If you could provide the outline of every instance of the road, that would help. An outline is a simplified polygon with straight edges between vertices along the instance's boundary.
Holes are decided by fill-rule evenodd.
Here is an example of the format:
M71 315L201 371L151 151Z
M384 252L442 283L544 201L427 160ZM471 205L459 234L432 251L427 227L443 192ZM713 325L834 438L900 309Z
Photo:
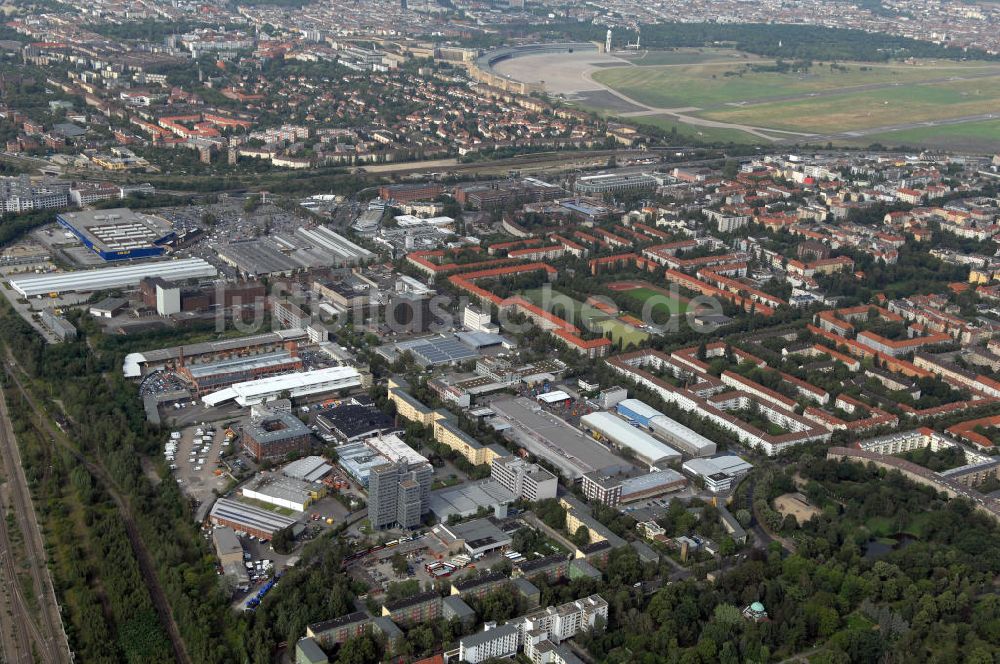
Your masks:
M5 662L33 661L32 650L45 662L59 663L72 661L68 642L48 568L42 533L34 508L8 412L5 393L0 389L0 452L2 456L5 481L2 504L4 516L12 511L23 540L23 552L16 561L6 518L0 518L0 563L7 606L0 619L3 624L3 650ZM18 568L26 565L30 573L35 601L38 607L38 620L25 598L18 575Z
M5 369L36 416L42 434L52 442L69 452L110 495L119 513L145 585L148 590L159 619L173 648L175 660L181 664L192 664L178 626L173 616L170 605L158 577L153 559L141 535L134 519L127 499L115 484L104 467L87 459L70 443L66 434L53 427L50 416L36 401L30 391L25 388L18 374L23 372L9 348L7 348Z

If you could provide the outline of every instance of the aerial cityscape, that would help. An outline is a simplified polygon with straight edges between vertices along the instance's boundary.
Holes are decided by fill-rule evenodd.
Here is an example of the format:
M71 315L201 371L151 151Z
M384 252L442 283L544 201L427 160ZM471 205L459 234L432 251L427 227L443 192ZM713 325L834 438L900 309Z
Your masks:
M592 0L236 0L232 2L4 0L0 42L0 531L0 662L15 664L606 664L1000 664L1000 5L990 0L701 0L685 3Z

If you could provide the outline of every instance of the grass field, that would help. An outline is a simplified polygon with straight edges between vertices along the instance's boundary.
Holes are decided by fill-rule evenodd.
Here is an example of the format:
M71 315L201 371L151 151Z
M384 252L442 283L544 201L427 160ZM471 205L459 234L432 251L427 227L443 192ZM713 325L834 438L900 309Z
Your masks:
M617 343L624 338L623 347L630 343L637 344L649 338L647 333L609 315L587 304L553 290L547 299L543 288L526 290L521 294L525 299L574 325L579 328L595 331L599 330L604 334L610 332L612 341Z
M742 130L724 128L695 126L681 122L669 115L653 115L630 118L639 125L650 125L668 132L674 129L679 140L692 139L706 142L733 143L745 144L758 142L760 138Z
M656 322L660 321L668 314L672 316L686 313L688 309L688 302L682 298L673 297L664 292L652 287L647 287L637 284L633 287L628 287L631 283L618 282L618 288L615 283L609 284L618 292L641 300L644 304L652 298L659 298L653 306L650 312ZM636 312L637 317L641 317L641 312Z
M870 66L855 64L846 65L847 71L816 65L807 73L746 72L741 76L726 76L727 72L739 71L740 65L703 63L684 67L628 67L604 69L593 74L595 80L644 104L658 108L703 107L752 101L794 95L800 95L873 84L891 85L942 79L986 71L984 63L934 65L934 69L916 65Z
M594 326L598 328L604 333L611 332L611 339L613 343L618 344L623 348L627 348L630 344L638 346L641 343L649 338L649 334L630 325L614 319L609 319L599 322Z
M749 54L731 49L719 48L680 48L675 50L663 51L646 51L636 54L625 55L616 53L616 56L632 64L645 67L651 66L699 64L723 61L729 62L739 60L752 61L761 60L760 56Z
M654 306L653 312L667 308L672 315L685 313L687 310L687 303L677 299L673 299L654 289L640 287L632 290L624 291L631 296L642 299L644 303L651 298L659 298L659 300Z
M889 146L905 145L910 146L925 146L935 148L945 148L977 150L989 145L1000 145L1000 119L951 125L911 129L867 135L858 143L866 146L876 142Z
M924 85L907 85L870 91L800 100L792 100L710 111L698 114L704 117L719 121L763 126L814 133L830 133L887 126L903 123L920 122L988 113L1000 110L1000 77Z
M885 144L992 152L1000 149L1000 123L981 117L1000 111L1000 64L985 62L922 61L917 63L845 63L843 68L818 63L805 73L754 72L731 60L743 55L723 49L683 49L676 51L651 52L626 58L633 66L600 69L589 74L593 80L653 109L688 109L679 113L734 125L730 128L697 127L669 115L629 116L628 121L676 131L677 138L726 143L762 143L763 137L743 131L740 126L757 127L776 139L866 132L841 138L837 143L851 145ZM922 127L905 125L953 120L949 125ZM608 114L624 112L606 108ZM884 131L891 127L899 127L899 131Z

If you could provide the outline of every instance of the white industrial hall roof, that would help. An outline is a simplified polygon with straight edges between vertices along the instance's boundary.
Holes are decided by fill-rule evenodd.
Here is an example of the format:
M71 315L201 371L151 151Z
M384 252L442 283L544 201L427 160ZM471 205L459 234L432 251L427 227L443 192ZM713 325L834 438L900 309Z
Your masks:
M87 292L137 286L142 279L148 277L159 277L169 281L181 281L193 278L213 277L217 275L217 269L199 257L186 259L142 263L118 267L112 267L81 271L21 276L10 279L10 284L22 297L29 298L44 295L74 292Z
M360 386L360 374L356 369L349 367L333 367L324 369L271 376L256 380L237 383L229 387L209 394L203 397L203 401L208 407L213 407L232 399L242 406L251 405L267 401L268 397L275 396L287 391L292 398L321 392Z
M654 465L658 462L680 460L681 454L671 447L661 442L612 413L598 411L583 416L580 421L584 426L600 433L617 445L631 449L638 456Z

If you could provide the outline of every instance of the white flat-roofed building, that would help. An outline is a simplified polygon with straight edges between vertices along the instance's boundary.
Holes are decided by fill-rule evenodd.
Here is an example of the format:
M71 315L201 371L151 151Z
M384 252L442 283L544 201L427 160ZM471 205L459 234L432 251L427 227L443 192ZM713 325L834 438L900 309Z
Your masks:
M690 456L698 457L709 456L716 453L717 447L715 442L699 434L688 427L664 415L658 415L650 420L650 428L665 439L671 444Z
M535 464L530 463L515 455L503 456L493 460L491 466L491 478L520 499L535 501L556 497L558 485L558 481L555 475Z
M503 625L498 627L488 622L483 631L459 639L459 660L471 664L478 664L487 660L513 657L517 652L519 645L519 630L512 624Z
M318 497L319 492L308 483L302 480L269 473L261 473L241 490L242 495L246 498L301 512L305 510L312 501Z
M214 277L218 274L216 268L200 258L183 259L163 261L82 271L20 276L10 280L11 287L23 297L29 298L47 295L80 292L90 292L120 288L136 287L143 278L150 277L159 277L169 281L183 281L191 279Z
M737 480L751 470L753 466L741 458L735 455L722 455L715 457L691 459L683 464L682 470L687 473L702 478L705 483L706 488L713 492L720 492L729 490Z
M375 436L365 441L368 446L391 462L405 461L409 464L416 465L429 463L426 458L404 442L398 435L391 433L390 434Z
M657 440L637 427L611 413L598 411L583 416L580 421L583 426L603 436L619 447L628 448L640 458L651 466L661 466L681 459L681 454L669 446Z
M360 373L352 367L334 367L274 376L235 384L229 387L207 395L202 399L206 406L213 407L230 400L234 400L243 407L264 403L276 399L285 391L292 398L314 395L361 387L362 381Z

